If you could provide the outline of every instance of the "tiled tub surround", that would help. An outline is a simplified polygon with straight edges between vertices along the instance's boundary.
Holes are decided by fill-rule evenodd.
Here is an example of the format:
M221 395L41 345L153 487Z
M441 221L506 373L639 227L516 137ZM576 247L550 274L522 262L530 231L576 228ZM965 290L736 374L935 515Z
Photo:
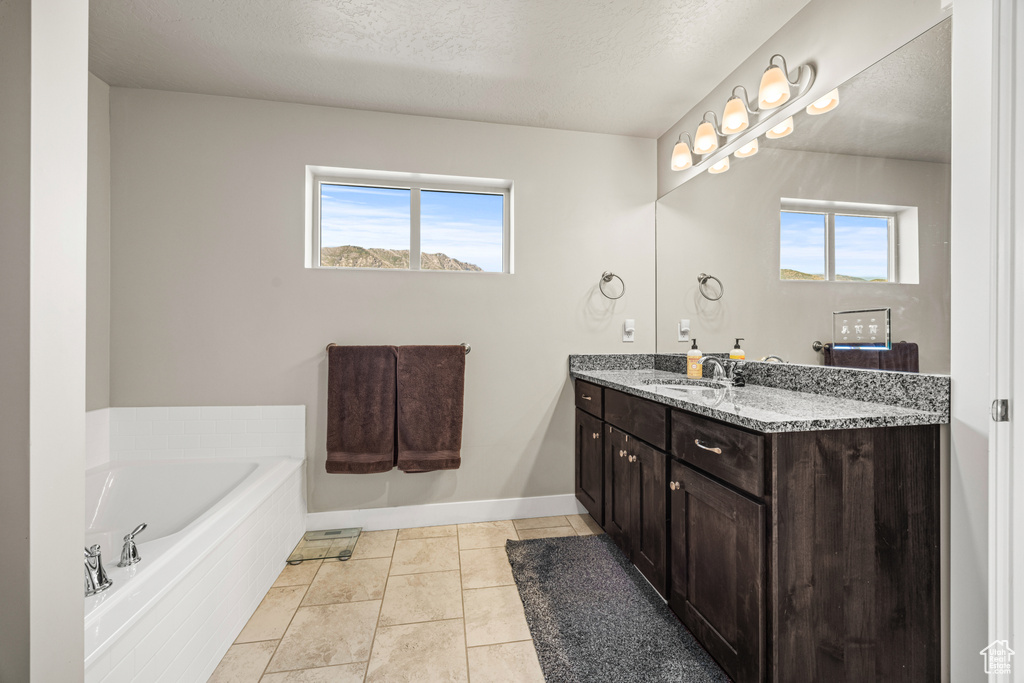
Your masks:
M218 500L190 502L199 516L181 529L169 522L161 538L146 539L145 531L138 537L142 563L128 569L116 568L120 548L103 546L104 564L115 585L108 592L86 599L85 640L85 681L205 681L277 576L285 558L305 529L304 446L300 427L299 440L290 439L287 446L273 439L265 445L214 447L212 453L174 448L133 448L111 453L110 462L87 471L86 478L111 472L167 468L167 486L188 477L203 478L204 467L241 470L228 476L244 479ZM289 434L292 420L304 421L304 406L216 408L109 409L112 441L119 430L147 432L128 436L150 436L166 430L197 434ZM237 429L236 419L253 432L218 432L217 427ZM89 462L94 464L101 455L91 454ZM178 472L192 467L193 474ZM191 514L181 513L179 523Z
M349 561L312 561L284 569L215 671L210 683L277 683L335 681L349 683L402 681L435 682L467 681L540 683L544 681L504 546L507 540L603 533L600 527L586 514L363 532Z
M746 362L747 386L696 390L657 388L650 385L671 383L686 378L680 370L680 357L676 355L639 354L635 356L570 356L570 372L572 377L726 422L767 433L949 423L949 378L945 376L879 372L787 364ZM616 366L624 357L627 364L626 370ZM681 367L685 371L685 359Z

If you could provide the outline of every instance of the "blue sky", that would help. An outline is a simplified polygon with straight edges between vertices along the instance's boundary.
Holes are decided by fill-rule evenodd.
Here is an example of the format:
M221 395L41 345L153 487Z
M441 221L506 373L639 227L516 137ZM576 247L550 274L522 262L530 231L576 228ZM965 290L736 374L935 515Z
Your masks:
M444 253L453 258L479 266L486 271L502 272L503 195L494 195L446 192L423 190L421 194L421 251L425 253ZM321 244L325 247L352 245L368 248L410 249L409 211L410 191L400 189L360 187L324 184L321 190Z
M852 216L837 214L835 220L835 270L836 274L869 279L888 279L888 218ZM788 268L806 273L819 275L825 272L825 241L826 229L825 216L821 214L781 211L780 268Z
M823 275L825 271L825 216L821 214L803 213L783 211L781 214L780 269L791 269L810 274Z

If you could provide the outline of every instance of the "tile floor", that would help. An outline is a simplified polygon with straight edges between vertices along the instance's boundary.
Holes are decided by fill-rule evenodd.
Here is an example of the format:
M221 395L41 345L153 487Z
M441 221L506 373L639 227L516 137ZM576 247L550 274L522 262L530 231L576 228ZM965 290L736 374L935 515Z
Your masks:
M362 533L350 561L320 560L285 567L213 674L210 683L350 683L459 681L532 683L544 681L504 547L506 540L603 533L589 515L571 515Z

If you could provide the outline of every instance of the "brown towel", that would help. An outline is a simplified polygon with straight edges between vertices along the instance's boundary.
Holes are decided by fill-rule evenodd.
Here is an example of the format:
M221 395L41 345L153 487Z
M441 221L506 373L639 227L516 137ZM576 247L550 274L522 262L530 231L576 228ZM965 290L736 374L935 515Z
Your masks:
M464 391L465 348L457 346L403 346L398 349L398 420L397 467L406 472L423 472L436 470L457 469L461 462L461 449Z
M331 473L372 473L389 471L394 468L395 448L395 419L397 348L393 346L332 346L329 350L327 449L326 472Z
M891 350L833 349L831 344L825 344L824 349L825 358L824 365L829 366L864 369L871 369L888 371L919 372L919 356L917 343L901 342L893 344Z

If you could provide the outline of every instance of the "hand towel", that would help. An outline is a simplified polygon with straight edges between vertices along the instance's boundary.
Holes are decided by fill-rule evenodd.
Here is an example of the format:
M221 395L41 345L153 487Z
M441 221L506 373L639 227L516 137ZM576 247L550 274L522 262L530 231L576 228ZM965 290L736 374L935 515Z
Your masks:
M423 472L437 470L457 469L461 463L461 448L464 396L465 350L461 345L448 346L403 346L398 348L398 422L397 467L406 472Z
M911 372L915 373L919 372L919 352L917 344L903 341L893 344L890 350L833 349L831 344L826 344L824 348L824 365L829 366L890 371Z
M328 351L329 365L328 376L327 456L326 467L327 473L370 473L385 472L393 469L395 462L395 432L397 348L393 346L331 346Z

